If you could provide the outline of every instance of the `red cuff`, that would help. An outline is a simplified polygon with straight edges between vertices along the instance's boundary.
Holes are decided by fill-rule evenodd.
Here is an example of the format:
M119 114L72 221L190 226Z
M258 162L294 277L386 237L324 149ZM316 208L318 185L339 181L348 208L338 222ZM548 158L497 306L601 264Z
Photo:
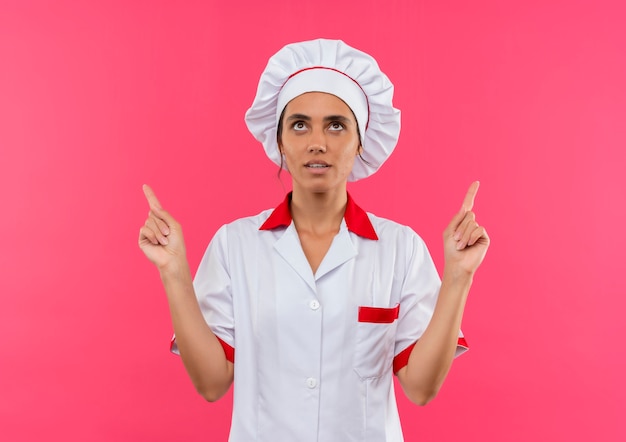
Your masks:
M218 337L216 336L219 342L222 346L227 360L234 364L235 354L235 349Z
M407 365L411 353L416 343L411 344L411 345L394 357L393 364L393 369L394 375L401 369Z
M462 347L466 349L470 349L469 348L468 344L464 337L460 337L458 340L457 346Z
M216 336L224 351L227 360L231 362L232 363L234 363L235 353L235 349L218 337ZM173 337L170 343L170 350L171 352L175 343L175 337Z
M411 353L416 343L411 344L411 345L394 357L393 364L393 371L396 375L398 371L407 365ZM459 337L457 343L457 347L469 348L466 339L463 337Z

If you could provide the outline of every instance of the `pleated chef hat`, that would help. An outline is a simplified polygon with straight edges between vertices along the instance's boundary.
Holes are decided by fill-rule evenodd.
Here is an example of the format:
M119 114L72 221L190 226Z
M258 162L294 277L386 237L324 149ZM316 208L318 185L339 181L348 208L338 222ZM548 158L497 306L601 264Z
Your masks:
M400 111L392 106L393 85L381 70L373 57L349 46L340 40L319 39L287 45L271 57L260 79L256 96L245 116L247 126L256 139L262 143L269 158L278 165L282 164L277 142L277 130L279 119L284 108L292 99L307 92L322 92L332 94L343 100L352 110L358 123L363 150L362 156L365 161L357 159L348 180L355 181L373 174L387 159L395 147L399 136L400 126Z

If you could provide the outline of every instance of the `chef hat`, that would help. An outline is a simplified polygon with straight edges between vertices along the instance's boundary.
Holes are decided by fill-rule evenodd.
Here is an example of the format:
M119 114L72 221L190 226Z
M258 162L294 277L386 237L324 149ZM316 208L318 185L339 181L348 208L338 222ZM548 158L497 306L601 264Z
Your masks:
M277 129L280 116L289 101L305 92L323 92L332 94L343 100L352 110L358 123L363 150L361 159L356 160L348 180L355 181L366 177L377 171L394 149L398 139L400 128L400 111L392 106L393 86L388 78L380 69L374 58L337 40L318 39L287 45L271 57L260 79L256 96L252 105L245 115L246 124L256 139L262 143L269 158L277 165L281 165L281 156L277 143Z

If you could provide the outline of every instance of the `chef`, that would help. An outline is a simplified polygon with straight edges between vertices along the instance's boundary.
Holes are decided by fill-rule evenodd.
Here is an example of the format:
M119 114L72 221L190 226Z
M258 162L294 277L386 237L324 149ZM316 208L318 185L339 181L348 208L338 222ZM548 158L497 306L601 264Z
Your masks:
M479 182L471 184L460 209L443 232L445 265L441 280L424 242L411 228L364 211L347 191L347 182L362 179L376 172L395 148L400 130L400 112L392 106L393 86L372 57L337 40L320 39L287 45L271 57L260 79L257 94L245 117L248 127L273 162L291 175L293 190L275 208L223 225L215 234L192 281L180 224L162 207L151 188L143 186L151 211L139 234L139 246L158 269L167 295L175 333L171 351L179 353L197 391L210 401L218 400L234 382L234 399L230 441L403 441L395 397L394 374L410 400L422 406L434 397L444 381L454 357L468 349L459 327L474 275L489 248L489 237L472 210Z

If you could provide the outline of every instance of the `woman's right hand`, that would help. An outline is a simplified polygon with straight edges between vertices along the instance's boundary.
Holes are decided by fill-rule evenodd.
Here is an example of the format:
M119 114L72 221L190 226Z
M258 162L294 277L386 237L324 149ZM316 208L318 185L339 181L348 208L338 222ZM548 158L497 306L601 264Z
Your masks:
M144 225L141 227L138 242L140 248L151 262L155 264L160 271L167 270L186 262L186 251L181 226L170 214L163 209L152 189L148 185L144 185L143 190L149 205L150 210Z

